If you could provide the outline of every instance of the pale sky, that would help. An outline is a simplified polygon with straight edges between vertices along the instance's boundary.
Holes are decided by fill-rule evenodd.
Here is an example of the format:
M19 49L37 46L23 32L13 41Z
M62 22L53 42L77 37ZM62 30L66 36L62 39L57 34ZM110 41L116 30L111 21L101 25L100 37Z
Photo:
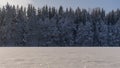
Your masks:
M112 9L117 10L115 9L120 8L120 0L0 0L0 6L5 5L8 1L8 3L16 5L20 5L27 6L28 4L32 4L37 7L43 7L45 5L57 7L58 8L61 4L64 8L71 7L74 9L78 7L79 6L81 8L86 8L86 9L90 8L94 8L99 7L103 8L107 11L111 11Z

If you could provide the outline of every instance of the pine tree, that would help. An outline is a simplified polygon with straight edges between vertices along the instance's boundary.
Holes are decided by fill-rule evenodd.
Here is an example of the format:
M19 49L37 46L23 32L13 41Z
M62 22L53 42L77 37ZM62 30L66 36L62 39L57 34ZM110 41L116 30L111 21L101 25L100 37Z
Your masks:
M74 10L71 8L66 8L65 12L62 6L60 6L59 9L57 9L55 7L51 7L45 6L43 8L39 8L37 9L33 6L30 3L27 8L26 8L22 6L15 6L10 5L7 3L6 5L0 8L0 45L3 46L3 45L6 46L120 46L120 11L118 8L115 12L115 9L108 13L105 13L105 10L100 8L93 8L91 12L86 10L87 9L80 9L79 7L75 10Z

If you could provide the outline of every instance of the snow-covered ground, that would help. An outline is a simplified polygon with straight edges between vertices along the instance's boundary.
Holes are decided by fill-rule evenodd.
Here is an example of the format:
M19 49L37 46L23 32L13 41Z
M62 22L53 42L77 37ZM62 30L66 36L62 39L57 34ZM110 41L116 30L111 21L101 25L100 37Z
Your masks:
M52 47L50 48L0 48L0 68L120 68L120 48L71 48L73 47L69 48L70 47L66 48L67 47L63 48Z

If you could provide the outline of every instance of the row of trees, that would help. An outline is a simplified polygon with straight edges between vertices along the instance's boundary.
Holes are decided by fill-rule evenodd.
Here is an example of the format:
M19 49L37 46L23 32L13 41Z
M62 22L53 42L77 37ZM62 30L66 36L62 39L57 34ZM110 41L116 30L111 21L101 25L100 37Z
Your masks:
M108 13L105 13L105 10L104 10L100 8L95 8L90 11L85 9L80 9L79 7L75 10L71 9L73 8L67 8L65 11L61 5L59 9L54 8L56 7L51 7L45 6L42 8L38 8L37 10L34 6L30 5L29 4L27 8L21 6L21 7L7 4L7 5L0 8L0 45L3 46L120 46L120 10L112 11Z

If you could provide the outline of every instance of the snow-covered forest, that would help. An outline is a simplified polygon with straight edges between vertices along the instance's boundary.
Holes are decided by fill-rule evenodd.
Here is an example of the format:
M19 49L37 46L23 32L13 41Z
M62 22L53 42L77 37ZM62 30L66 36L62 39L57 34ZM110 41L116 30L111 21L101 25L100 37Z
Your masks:
M82 9L78 8L74 10L71 8L67 8L65 9L61 6L57 9L54 7L45 6L41 8L35 8L34 6L30 5L27 6L29 7L16 6L7 4L7 5L4 6L0 8L0 46L120 46L120 11L119 9L115 10L111 10L111 12L106 13L104 9L100 8L95 8L90 10Z

